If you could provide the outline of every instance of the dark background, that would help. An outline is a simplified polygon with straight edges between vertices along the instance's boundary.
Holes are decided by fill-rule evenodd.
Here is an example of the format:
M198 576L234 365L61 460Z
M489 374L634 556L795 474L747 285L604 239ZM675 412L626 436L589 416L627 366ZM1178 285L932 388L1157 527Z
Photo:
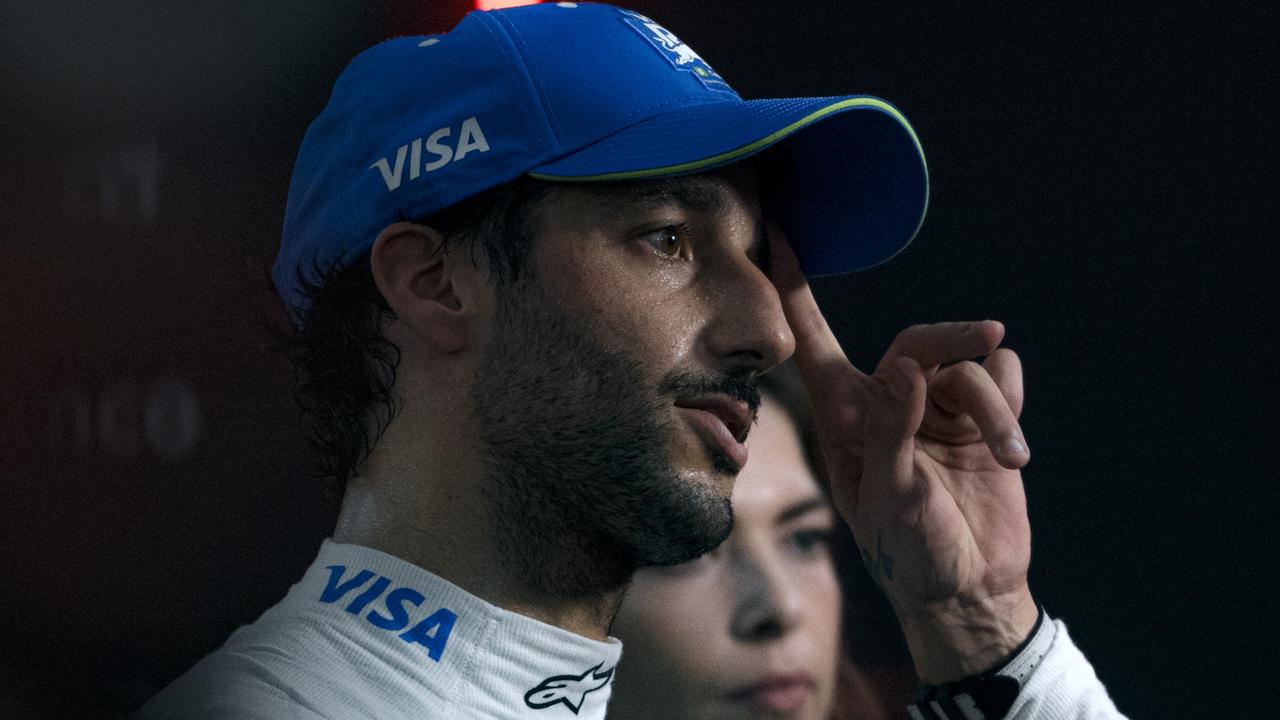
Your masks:
M1142 8L1107 2L981 4L902 2L815 3L637 0L629 5L674 29L746 97L867 93L889 98L913 121L929 158L934 193L928 219L913 245L890 265L856 276L817 283L818 297L852 358L867 367L907 324L952 319L1000 318L1024 363L1028 395L1023 424L1035 458L1025 473L1035 538L1031 587L1050 612L1065 619L1122 710L1134 717L1195 718L1241 715L1274 704L1276 459L1274 385L1277 249L1276 13L1269 4ZM127 712L284 594L330 529L337 509L304 474L306 455L290 404L288 368L269 353L263 326L276 312L264 273L275 254L293 153L344 64L359 50L389 35L446 30L469 8L469 2L229 2L187 7L170 2L74 3L65 0L0 8L0 568L0 717L115 717Z

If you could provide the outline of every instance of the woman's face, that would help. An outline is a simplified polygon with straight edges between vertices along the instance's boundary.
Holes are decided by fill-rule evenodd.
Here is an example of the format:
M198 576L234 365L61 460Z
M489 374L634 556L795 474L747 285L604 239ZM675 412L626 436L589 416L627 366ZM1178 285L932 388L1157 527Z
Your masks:
M639 571L611 631L625 643L610 709L610 718L827 718L831 708L837 665L841 596L829 551L834 515L805 459L796 428L778 402L765 400L750 438L750 459L738 477L732 495L734 522L732 534L720 547L699 559L677 566Z

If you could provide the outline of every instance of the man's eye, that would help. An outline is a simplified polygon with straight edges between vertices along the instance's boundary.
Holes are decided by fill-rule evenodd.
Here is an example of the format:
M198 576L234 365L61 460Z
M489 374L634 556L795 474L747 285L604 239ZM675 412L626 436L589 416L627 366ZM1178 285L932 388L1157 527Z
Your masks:
M671 258L679 258L686 249L688 233L687 227L683 224L676 224L663 227L646 233L641 236L644 241L651 245L655 251L664 256Z

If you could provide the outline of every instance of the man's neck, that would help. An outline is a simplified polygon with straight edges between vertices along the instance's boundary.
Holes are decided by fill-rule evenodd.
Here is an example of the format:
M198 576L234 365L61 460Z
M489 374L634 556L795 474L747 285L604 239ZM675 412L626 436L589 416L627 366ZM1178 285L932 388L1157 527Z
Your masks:
M483 479L436 475L428 482L418 463L411 474L397 472L396 464L370 461L358 476L349 481L334 536L334 541L366 546L406 560L497 606L592 639L604 640L633 570L598 543L578 541L562 528L551 534L558 542L521 542L518 534L494 532L495 510L478 489Z

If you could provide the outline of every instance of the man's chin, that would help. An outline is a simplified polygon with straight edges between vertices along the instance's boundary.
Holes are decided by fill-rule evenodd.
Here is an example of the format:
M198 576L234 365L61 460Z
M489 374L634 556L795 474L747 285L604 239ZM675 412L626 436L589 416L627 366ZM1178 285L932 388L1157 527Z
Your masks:
M673 519L681 517L682 522L669 522L661 537L655 537L641 547L636 548L635 558L637 567L662 567L676 565L692 560L718 547L731 533L733 526L733 513L728 495L717 498L706 498L693 513L686 507L683 512L673 513Z

